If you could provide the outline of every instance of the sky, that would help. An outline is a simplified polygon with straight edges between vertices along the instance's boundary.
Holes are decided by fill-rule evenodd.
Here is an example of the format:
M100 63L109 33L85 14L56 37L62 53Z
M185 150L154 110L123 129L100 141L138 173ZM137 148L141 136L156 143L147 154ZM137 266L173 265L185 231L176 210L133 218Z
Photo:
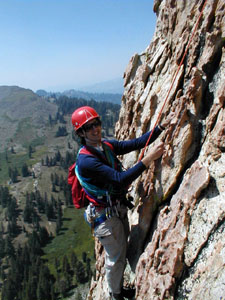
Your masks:
M133 54L143 52L150 43L154 33L156 20L156 16L153 10L154 0L0 0L0 85L15 85L35 91L39 89L56 92L74 88L74 89L101 82L122 78L129 61Z

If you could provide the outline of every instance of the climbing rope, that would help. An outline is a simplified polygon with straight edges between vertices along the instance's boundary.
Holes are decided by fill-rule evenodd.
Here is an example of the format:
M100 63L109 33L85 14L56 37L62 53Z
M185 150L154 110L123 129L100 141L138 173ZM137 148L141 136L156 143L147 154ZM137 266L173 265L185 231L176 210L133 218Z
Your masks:
M200 13L189 41L183 56L177 70L174 75L173 78L172 82L165 99L161 109L159 113L158 117L154 125L150 135L142 152L140 156L139 161L143 158L143 156L151 138L154 131L160 119L164 108L166 103L168 100L169 95L171 91L175 81L178 73L181 67L186 56L190 45L195 34L199 23L203 13L204 9L206 5L207 0L205 0L204 4Z

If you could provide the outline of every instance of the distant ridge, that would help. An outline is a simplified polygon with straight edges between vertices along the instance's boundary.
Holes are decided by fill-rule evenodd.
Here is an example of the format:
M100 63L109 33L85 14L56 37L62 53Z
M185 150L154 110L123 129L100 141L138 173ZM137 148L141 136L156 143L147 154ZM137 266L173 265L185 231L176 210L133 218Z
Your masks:
M78 89L85 92L94 93L100 93L119 94L123 94L124 90L123 83L123 79L121 78L117 78L115 79L106 81L93 84L88 86L81 87Z
M48 92L44 90L37 90L36 93L38 96L45 97L50 97L54 95L54 96L58 98L61 96L66 96L70 98L81 98L87 100L93 100L97 101L110 102L116 104L121 104L121 102L122 94L116 93L117 94L111 93L92 93L78 90L70 89L72 90L67 90L63 92L58 92L54 93L52 92Z

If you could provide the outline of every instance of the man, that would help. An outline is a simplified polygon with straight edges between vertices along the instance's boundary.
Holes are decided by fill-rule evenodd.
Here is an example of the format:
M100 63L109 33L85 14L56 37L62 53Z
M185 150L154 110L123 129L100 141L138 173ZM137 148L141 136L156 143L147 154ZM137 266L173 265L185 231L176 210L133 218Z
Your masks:
M135 295L135 290L126 290L123 286L123 275L126 263L127 238L129 233L127 217L127 208L128 200L126 199L127 187L150 166L151 162L161 157L164 149L164 144L160 142L149 150L143 159L127 170L123 170L121 165L116 156L125 154L138 149L144 148L151 132L145 134L139 138L126 141L121 141L113 140L103 141L101 133L101 123L100 116L92 107L84 106L75 110L72 115L72 123L76 132L80 138L84 148L89 150L90 154L79 154L76 163L76 174L81 184L89 195L93 196L93 199L86 210L86 215L88 222L92 224L94 228L94 233L105 249L105 264L106 276L111 297L114 300L123 300L124 298L131 298ZM150 141L151 144L160 134L169 121L165 121L163 125L156 127Z

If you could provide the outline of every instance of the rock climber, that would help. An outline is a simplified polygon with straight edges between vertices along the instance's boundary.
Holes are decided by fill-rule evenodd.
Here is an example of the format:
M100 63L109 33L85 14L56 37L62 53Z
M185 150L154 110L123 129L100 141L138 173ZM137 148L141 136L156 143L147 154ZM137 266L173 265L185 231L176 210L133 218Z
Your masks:
M86 210L86 217L88 222L94 225L94 234L99 240L103 246L105 251L105 268L108 287L111 299L116 300L122 300L125 298L133 298L135 294L135 289L127 289L123 287L123 276L126 263L127 240L129 233L129 229L127 215L127 207L132 206L127 197L127 187L150 166L153 161L161 157L164 150L164 142L159 142L150 148L144 158L129 169L124 170L117 156L121 155L144 148L151 132L146 133L140 137L135 139L124 141L120 141L113 139L105 141L102 138L101 120L99 115L92 107L84 106L77 109L73 112L71 120L75 130L80 139L82 145L90 150L94 155L82 154L78 155L76 163L78 173L83 183L85 182L89 194L91 194L96 201L90 202ZM154 142L169 123L171 118L169 117L155 128L149 143Z

